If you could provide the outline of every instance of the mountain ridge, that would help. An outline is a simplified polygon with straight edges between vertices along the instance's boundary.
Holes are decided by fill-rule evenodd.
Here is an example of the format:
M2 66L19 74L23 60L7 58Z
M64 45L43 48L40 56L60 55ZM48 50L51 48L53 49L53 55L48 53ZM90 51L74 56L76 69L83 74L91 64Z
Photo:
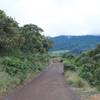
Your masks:
M50 36L50 40L53 41L53 46L50 50L50 51L63 50L69 50L73 52L79 53L83 51L91 49L96 47L97 44L100 44L100 36L98 35L88 35L80 36L76 36L72 35L74 36L66 35L59 35L61 36L51 37Z

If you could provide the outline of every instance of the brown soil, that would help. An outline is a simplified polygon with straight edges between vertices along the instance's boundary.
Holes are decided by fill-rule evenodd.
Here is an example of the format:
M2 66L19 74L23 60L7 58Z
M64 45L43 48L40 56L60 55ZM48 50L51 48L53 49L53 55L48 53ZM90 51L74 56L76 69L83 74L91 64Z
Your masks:
M2 100L80 100L80 97L74 92L76 91L71 90L69 86L67 84L64 79L63 72L63 66L62 64L57 62L57 63L50 64L50 65L47 70L42 73L41 75L36 78L31 82L29 83L25 86L23 88L17 89L12 93L8 94L8 96L7 96Z

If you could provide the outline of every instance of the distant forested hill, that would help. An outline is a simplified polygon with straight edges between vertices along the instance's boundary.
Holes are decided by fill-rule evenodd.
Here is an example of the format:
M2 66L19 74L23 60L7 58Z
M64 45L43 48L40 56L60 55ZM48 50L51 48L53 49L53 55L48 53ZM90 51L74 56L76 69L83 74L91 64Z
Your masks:
M53 48L49 50L51 51L62 50L66 50L66 49L76 53L79 53L86 50L96 47L96 45L100 43L100 36L97 36L88 35L84 36L61 36L53 37L49 38L53 41Z

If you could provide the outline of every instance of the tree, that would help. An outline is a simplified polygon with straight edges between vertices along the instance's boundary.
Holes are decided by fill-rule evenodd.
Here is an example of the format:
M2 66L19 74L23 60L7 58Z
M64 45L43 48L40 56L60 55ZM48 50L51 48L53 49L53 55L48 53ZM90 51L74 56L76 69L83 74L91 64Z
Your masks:
M18 34L19 30L18 28L18 24L13 18L9 17L1 10L0 11L0 48L4 48L2 49L6 48L4 49L14 48L19 45L19 42L18 42L20 38L20 35Z
M50 48L51 48L53 44L51 40L47 37L43 37L43 49L44 47L47 52Z
M28 25L24 25L24 26L20 28L20 34L23 35L21 36L25 38L25 41L23 46L22 49L25 50L25 49L32 52L39 52L44 53L42 52L48 51L49 47L50 49L50 44L48 38L47 38L40 34L43 32L43 31L44 30L39 27L33 24L26 24Z
M37 52L44 53L45 51L49 51L48 50L51 46L51 44L48 38L40 34L43 32L43 29L42 29L36 25L32 24L27 24L22 27L19 27L17 22L12 18L7 16L4 11L0 10L0 50L2 49L4 50L5 48L5 50L18 48L23 52Z

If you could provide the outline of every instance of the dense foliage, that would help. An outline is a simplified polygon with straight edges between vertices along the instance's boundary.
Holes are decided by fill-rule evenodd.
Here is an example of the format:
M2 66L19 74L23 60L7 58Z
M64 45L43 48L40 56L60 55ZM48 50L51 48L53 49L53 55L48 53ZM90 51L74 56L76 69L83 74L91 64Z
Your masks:
M17 21L16 21L12 18L6 15L4 11L0 10L0 76L7 77L8 77L12 80L7 80L9 81L13 83L18 83L18 84L23 82L26 78L29 73L31 73L35 72L40 71L44 68L41 67L46 64L48 61L48 53L47 55L48 50L51 46L51 41L46 37L40 34L43 32L43 29L42 29L36 25L32 24L28 24L21 27L18 25ZM2 81L7 81L0 78L0 84L1 82L0 89L1 91L1 89L5 83L5 82ZM5 87L8 88L8 86L6 83ZM14 82L11 81L16 81ZM7 79L6 77L5 79ZM4 91L4 88L3 89Z
M85 52L81 54L78 56L72 56L72 54L65 54L62 56L64 61L64 67L65 71L69 70L76 71L80 76L81 77L87 81L93 86L100 87L100 45L96 45L98 46L96 48L91 50L87 52Z

